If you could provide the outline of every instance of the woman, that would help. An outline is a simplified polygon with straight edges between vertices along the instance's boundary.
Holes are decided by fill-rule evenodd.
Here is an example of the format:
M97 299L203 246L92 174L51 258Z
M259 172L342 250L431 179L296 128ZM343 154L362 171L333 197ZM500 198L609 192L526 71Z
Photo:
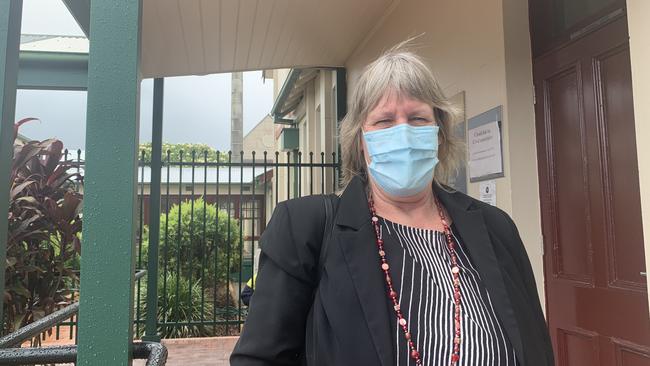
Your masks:
M506 213L441 184L453 170L458 144L450 137L454 110L445 99L431 72L418 57L397 47L370 64L361 76L353 94L351 106L340 130L342 157L342 195L329 197L334 208L330 225L321 195L287 201L278 205L261 240L262 253L256 290L251 300L248 318L231 358L231 365L489 365L549 366L554 364L551 345L529 261L515 225Z

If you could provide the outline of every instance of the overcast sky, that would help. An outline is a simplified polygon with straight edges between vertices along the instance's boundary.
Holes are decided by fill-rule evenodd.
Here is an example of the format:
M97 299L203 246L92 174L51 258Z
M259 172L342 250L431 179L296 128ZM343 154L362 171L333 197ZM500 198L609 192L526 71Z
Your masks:
M229 149L231 74L215 74L206 76L194 76L165 78L164 123L163 138L165 142L180 143L204 143L221 150ZM86 93L74 91L53 91L19 90L17 95L16 118L36 117L42 120L22 126L20 133L34 139L60 138L68 149L84 148L85 132ZM22 34L84 35L60 0L24 0L22 27ZM262 82L261 71L244 72L244 134L260 121L272 108L272 81ZM152 79L142 81L141 93L140 142L149 142L151 137L152 97Z

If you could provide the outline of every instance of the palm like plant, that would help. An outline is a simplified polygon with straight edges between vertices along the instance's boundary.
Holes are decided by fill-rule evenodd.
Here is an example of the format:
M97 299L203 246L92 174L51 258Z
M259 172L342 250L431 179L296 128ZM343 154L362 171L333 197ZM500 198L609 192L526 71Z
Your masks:
M78 279L72 264L80 254L81 210L82 195L76 191L73 178L81 178L78 173L70 173L73 167L72 161L62 161L63 153L63 143L55 139L41 141L31 141L21 145L14 145L14 154L10 179L9 232L7 246L7 264L5 272L5 284L4 303L6 309L5 332L12 331L41 318L68 302L71 289L76 286ZM34 119L24 119L15 124L14 142L19 126Z

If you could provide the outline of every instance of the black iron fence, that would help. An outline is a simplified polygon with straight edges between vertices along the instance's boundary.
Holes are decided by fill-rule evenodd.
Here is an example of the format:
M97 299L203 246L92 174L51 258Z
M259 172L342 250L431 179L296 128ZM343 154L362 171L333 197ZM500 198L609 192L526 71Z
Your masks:
M157 276L156 332L163 338L237 335L247 315L247 308L242 302L239 295L255 272L259 248L259 239L274 208L279 201L311 194L331 193L336 190L340 171L337 154L311 153L304 154L297 151L267 153L243 152L239 154L207 152L172 153L168 151L162 159L160 186L160 212L150 205L152 189L157 183L152 181L152 168L149 155L142 151L138 173L137 268L148 269L148 276ZM147 298L147 280L137 280L135 292L135 336L144 336L148 310L152 308L151 299ZM149 231L151 221L159 219L157 274L147 268L150 238L156 235ZM58 325L52 337L76 337L76 318ZM83 175L83 157L80 151L67 157L75 161L77 170ZM66 326L70 329L62 336L59 327ZM83 184L78 182L79 191L83 191Z

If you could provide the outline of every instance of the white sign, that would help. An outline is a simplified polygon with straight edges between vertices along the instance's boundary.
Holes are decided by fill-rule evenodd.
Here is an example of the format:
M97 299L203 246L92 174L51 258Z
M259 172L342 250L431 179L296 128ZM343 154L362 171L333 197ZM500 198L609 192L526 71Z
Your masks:
M480 201L487 203L491 205L496 206L496 184L494 180L489 180L487 181L480 182L479 188L480 192L479 197Z
M494 121L468 130L468 140L469 160L468 164L469 168L470 180L475 179L489 175L502 173L501 139L498 122Z

